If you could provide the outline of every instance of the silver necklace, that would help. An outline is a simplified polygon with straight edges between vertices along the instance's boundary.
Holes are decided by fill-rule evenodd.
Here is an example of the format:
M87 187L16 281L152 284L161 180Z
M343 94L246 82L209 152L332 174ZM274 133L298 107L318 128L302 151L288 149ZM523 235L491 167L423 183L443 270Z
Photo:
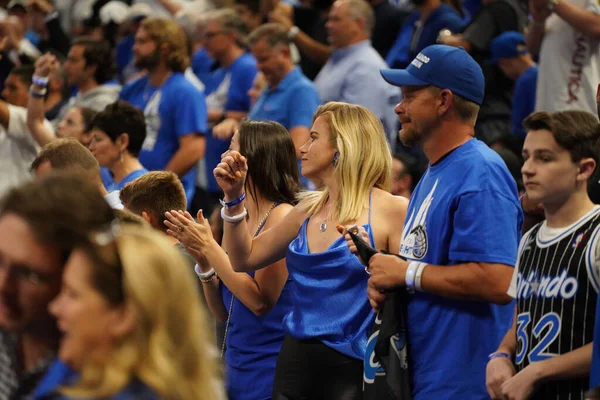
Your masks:
M324 219L320 225L319 228L322 233L326 231L327 230L327 226L328 214L331 206L330 205L327 211L326 215Z

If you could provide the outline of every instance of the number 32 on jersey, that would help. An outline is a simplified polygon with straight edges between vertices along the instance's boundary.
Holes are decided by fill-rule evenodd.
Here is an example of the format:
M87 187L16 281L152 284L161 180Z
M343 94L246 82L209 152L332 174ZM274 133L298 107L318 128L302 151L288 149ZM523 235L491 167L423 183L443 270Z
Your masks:
M530 363L542 361L558 355L552 353L546 352L550 345L555 341L559 334L561 329L561 318L557 313L551 312L544 315L531 330L531 333L536 340L537 344L530 350L530 337L528 333L528 327L531 322L531 317L530 312L526 312L518 314L517 319L517 329L518 351L515 360L515 364L521 364L526 356L527 356Z

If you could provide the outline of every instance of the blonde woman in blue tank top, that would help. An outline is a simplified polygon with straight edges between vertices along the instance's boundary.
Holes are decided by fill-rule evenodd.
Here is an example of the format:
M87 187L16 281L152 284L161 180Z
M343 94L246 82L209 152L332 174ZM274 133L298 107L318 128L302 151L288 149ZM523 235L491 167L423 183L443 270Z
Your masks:
M210 232L210 227L200 212L198 216L199 224L194 224L191 215L180 212L167 213L169 232L183 243L198 262L199 277L202 282L204 294L211 312L225 324L225 337L220 350L225 359L227 392L230 400L265 400L271 398L276 362L285 334L282 324L285 315L291 310L293 285L289 278L285 260L276 260L258 272L238 273L234 271L225 251L230 251L233 243L223 240L223 249L208 235L201 234ZM224 154L239 152L248 158L248 173L244 188L248 213L245 222L249 235L256 236L262 231L278 224L293 207L300 185L294 146L290 134L283 126L275 122L253 121L243 121L231 141L230 150Z
M213 173L231 205L223 210L224 223L224 242L228 244L228 255L236 271L256 271L286 257L288 271L294 282L291 311L283 319L283 328L286 334L277 363L273 393L273 399L348 400L361 399L363 363L369 329L375 317L366 295L368 275L358 259L351 254L336 226L358 224L365 228L374 247L396 253L398 251L408 200L388 193L391 179L391 155L381 123L373 113L364 107L343 103L329 103L319 108L314 117L309 139L300 149L302 157L302 174L320 187L319 191L302 193L300 202L278 224L266 228L254 239L250 233L245 218L247 204L243 200L243 190L248 168L245 157L236 152L227 153Z

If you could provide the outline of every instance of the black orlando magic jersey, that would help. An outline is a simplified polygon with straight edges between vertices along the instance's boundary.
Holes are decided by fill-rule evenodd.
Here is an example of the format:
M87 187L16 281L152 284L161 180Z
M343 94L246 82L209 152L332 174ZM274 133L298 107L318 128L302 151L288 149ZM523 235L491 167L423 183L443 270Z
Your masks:
M521 371L531 363L540 361L572 351L593 341L594 325L598 284L597 262L594 258L593 246L597 246L600 229L600 207L596 207L574 225L548 240L540 232L542 224L535 226L523 239L519 257L516 293L517 305L517 352L515 359L517 371ZM563 381L554 381L539 386L531 399L583 399L583 394L588 388L588 378Z

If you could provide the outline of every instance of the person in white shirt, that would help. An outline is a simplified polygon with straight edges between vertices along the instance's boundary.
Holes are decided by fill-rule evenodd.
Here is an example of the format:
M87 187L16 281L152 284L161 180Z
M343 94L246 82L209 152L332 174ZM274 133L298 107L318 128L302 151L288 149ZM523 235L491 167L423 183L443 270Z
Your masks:
M596 113L595 93L600 75L600 2L596 0L529 0L529 8L531 15L526 39L530 52L535 55L539 54L539 68L535 110L552 112L568 110L580 110Z
M22 66L13 69L5 81L2 96L4 101L0 100L0 196L13 187L25 182L31 178L29 167L39 151L40 147L31 135L26 123L27 117L27 105L29 97L28 90L32 80L33 68L29 66ZM52 132L52 127L48 120L44 120L43 124Z

